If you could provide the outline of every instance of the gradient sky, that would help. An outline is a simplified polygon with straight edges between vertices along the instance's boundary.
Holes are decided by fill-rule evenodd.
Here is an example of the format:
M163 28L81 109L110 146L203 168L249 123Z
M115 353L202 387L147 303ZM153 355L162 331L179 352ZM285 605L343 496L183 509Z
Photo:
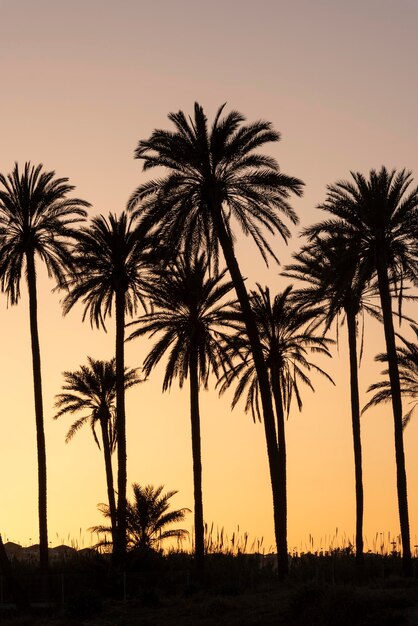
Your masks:
M326 185L349 176L350 169L366 173L383 165L418 172L418 87L416 78L418 6L415 0L301 0L292 2L227 0L108 1L104 0L0 0L1 37L0 42L0 172L9 173L15 161L41 163L76 186L76 195L92 203L91 215L121 211L134 188L146 179L133 155L138 140L148 138L154 128L169 128L167 113L181 109L191 113L195 99L200 102L211 119L220 104L239 110L250 120L267 119L282 133L282 141L266 150L278 159L283 171L306 181L305 196L292 202L303 227L321 218L315 206L325 198ZM90 357L112 358L115 333L110 319L107 335L81 323L81 309L77 307L63 320L58 295L40 268L39 273L39 317L42 357L49 488L49 533L52 544L71 541L90 546L89 527L102 521L95 505L106 500L103 461L87 427L68 446L63 442L70 420L52 421L54 396L61 389L62 371L76 369ZM343 328L331 363L324 364L335 379L336 387L315 378L316 393L305 390L303 412L293 410L287 423L289 488L289 547L305 547L311 533L317 547L327 547L335 531L352 538L354 531L354 473L350 422L346 338ZM273 544L272 506L263 428L239 407L230 412L230 395L220 399L212 390L201 394L204 505L206 522L225 528L229 535L237 528L263 540L266 550ZM35 427L27 299L24 288L20 305L9 309L4 295L0 300L2 435L0 439L1 530L3 537L26 545L38 541ZM151 379L128 393L128 480L180 490L172 504L193 508L188 389L161 395L161 368ZM393 428L389 407L372 410L363 417L365 533L371 548L377 532L399 534L395 482ZM287 284L274 264L265 269L252 243L240 237L237 252L249 285L261 282L277 292ZM418 543L418 418L405 432L412 546ZM381 368L373 362L374 355L384 349L382 328L366 320L366 347L360 371L362 402L368 385L375 380ZM127 365L139 366L150 345L139 340L127 344ZM278 239L274 247L283 264L299 246L297 226L288 246Z

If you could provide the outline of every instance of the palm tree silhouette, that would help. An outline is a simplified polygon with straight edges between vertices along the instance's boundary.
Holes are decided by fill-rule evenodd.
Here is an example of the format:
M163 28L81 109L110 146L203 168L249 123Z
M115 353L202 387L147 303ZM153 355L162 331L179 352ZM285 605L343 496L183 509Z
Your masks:
M126 541L128 550L137 550L144 552L159 548L162 541L171 538L182 540L188 535L188 531L184 529L168 529L166 527L183 521L187 512L191 511L187 508L169 511L169 501L178 491L170 491L162 494L163 485L156 487L149 485L143 487L134 482L132 486L134 497L134 502L127 502L127 518L126 531L127 537ZM107 535L111 529L107 526L93 526L89 531ZM109 507L102 503L99 508L105 517L110 518ZM106 539L97 545L105 545L109 543Z
M376 295L376 288L369 288L365 278L352 263L352 255L345 242L338 243L335 237L330 239L317 237L311 245L305 246L293 256L294 262L286 266L282 274L288 277L297 279L308 284L294 293L294 298L300 306L310 308L315 307L320 310L317 320L324 323L326 333L335 319L344 313L347 323L350 372L351 412L354 456L356 504L356 562L359 575L361 575L364 561L363 548L363 515L364 505L362 467L362 457L358 368L357 328L359 314L366 312L380 319L377 307L367 299L368 295Z
M85 208L91 205L80 199L66 197L75 188L68 184L68 178L55 178L55 172L45 172L41 164L36 167L27 162L22 173L17 163L9 176L0 175L0 281L2 291L6 293L9 301L12 305L18 304L20 297L20 283L23 272L27 282L29 298L29 307L37 445L40 566L45 573L48 567L47 496L47 475L43 407L40 350L37 315L37 303L36 256L45 264L49 277L53 277L60 289L66 286L66 273L73 265L69 247L75 235L74 225L86 216Z
M411 324L411 327L415 335L416 342L409 341L397 333L397 335L404 345L397 346L397 357L399 370L401 394L403 398L409 398L411 407L403 416L403 428L407 426L416 408L418 401L418 327ZM373 396L361 411L364 412L371 407L387 401L391 400L391 391L388 367L381 374L386 379L373 384L368 388L368 392L375 392ZM376 356L376 360L380 362L388 363L387 353L382 353Z
M368 180L360 173L351 172L353 181L341 181L329 186L325 202L318 207L327 211L334 217L306 229L305 233L311 240L321 234L331 237L335 236L349 244L353 254L353 261L362 275L371 277L376 274L381 305L388 362L394 423L398 502L403 551L403 570L405 575L412 575L412 569L406 475L402 426L402 408L392 309L391 284L397 285L401 299L405 279L415 277L417 263L414 228L417 222L418 189L409 190L413 178L406 170L389 172L383 166L380 171L371 170Z
M127 473L126 442L124 344L125 316L135 314L140 304L144 304L142 293L146 282L147 266L148 241L138 236L131 226L132 220L124 212L118 217L112 214L107 218L101 215L93 218L90 225L80 230L75 251L76 273L70 284L70 290L63 302L64 315L80 300L84 308L83 322L88 313L91 325L105 328L105 318L111 315L113 308L115 313L116 339L115 365L116 371L116 422L118 471L117 540L114 545L114 560L116 564L122 564L126 550L126 493Z
M167 267L157 272L148 296L153 310L129 325L137 326L128 339L147 334L158 339L143 363L143 371L147 377L165 354L169 353L163 384L163 392L170 388L174 378L178 378L180 388L189 377L194 490L195 557L198 574L202 573L204 565L204 534L199 396L200 385L207 388L209 374L211 370L218 376L222 356L220 344L221 332L228 324L226 317L229 302L225 302L225 297L233 287L232 282L224 282L225 271L215 276L208 276L208 264L203 254L193 255L179 257Z
M295 397L300 411L302 407L300 391L300 382L314 390L308 375L312 371L321 374L333 382L327 373L308 359L310 354L318 353L330 356L328 345L332 342L322 336L315 336L312 322L318 312L313 309L304 309L292 301L292 285L279 293L272 299L269 288L258 285L258 291L251 291L251 303L258 328L265 360L269 373L269 381L276 414L278 439L276 443L280 465L280 531L285 540L279 547L278 560L280 564L287 560L287 496L285 416L289 414L292 398ZM240 398L246 393L245 411L251 410L254 419L261 419L260 404L260 389L251 346L245 334L242 321L232 337L225 337L230 366L221 379L220 390L221 395L231 384L236 383L235 391L232 402L232 408L236 405Z
M95 429L98 422L100 426L106 475L109 508L112 530L112 539L115 540L116 534L116 509L111 456L116 449L117 435L115 424L116 374L115 359L108 361L94 360L88 356L88 365L83 365L77 370L73 372L67 371L63 373L64 378L63 393L57 395L55 405L58 410L53 419L57 419L63 415L78 413L87 411L87 414L77 419L70 427L66 436L67 444L85 423L90 425L94 440L99 448L101 448ZM141 382L136 369L125 369L125 390Z
M155 130L149 140L139 142L135 155L144 161L143 170L162 166L169 170L167 175L140 185L131 197L128 207L145 230L158 231L158 237L169 247L194 249L203 243L210 258L217 261L220 244L242 310L259 380L272 488L276 545L283 543L279 528L278 480L279 464L277 453L275 421L270 392L268 376L256 324L250 305L247 290L235 255L231 220L238 223L245 234L252 237L265 260L270 256L276 256L262 232L279 233L285 241L291 233L282 220L281 214L296 224L297 218L288 201L290 194L301 195L303 183L298 179L282 174L276 160L255 151L266 143L279 141L280 137L269 122L259 121L245 125L243 115L234 110L222 117L224 106L219 108L210 130L202 107L196 102L193 119L188 119L182 111L168 116L175 127L175 132Z

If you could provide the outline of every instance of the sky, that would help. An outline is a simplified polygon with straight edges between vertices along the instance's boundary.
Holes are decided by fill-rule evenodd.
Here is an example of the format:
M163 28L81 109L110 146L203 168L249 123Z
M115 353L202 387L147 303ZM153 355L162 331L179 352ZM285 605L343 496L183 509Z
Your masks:
M300 221L287 245L276 239L273 246L283 266L300 245L299 230L323 217L315 207L325 199L326 185L349 177L351 170L365 173L383 166L418 171L418 146L416 60L418 56L418 4L413 0L305 0L213 1L73 0L0 0L1 37L0 42L0 173L9 174L15 162L40 164L76 186L75 195L91 202L90 216L122 211L135 188L147 179L133 153L138 141L149 137L154 128L171 128L167 115L180 109L191 114L195 100L202 104L210 120L220 105L241 111L249 121L268 119L281 134L281 142L266 147L266 152L277 158L283 172L305 181L304 197L291 200ZM313 536L315 548L328 547L331 542L353 541L355 515L354 478L345 327L341 329L332 360L321 363L334 378L335 386L314 376L315 393L304 389L302 413L294 406L286 424L288 445L289 548L305 549ZM102 521L96 505L107 500L103 460L87 427L68 444L64 442L70 419L53 420L55 394L60 392L63 371L77 369L88 357L110 359L114 351L114 319L109 320L106 334L82 323L80 306L62 318L59 295L39 265L39 317L47 445L49 538L52 545L72 542L80 547L95 543L87 528ZM244 413L242 404L230 411L231 394L219 399L212 387L201 395L204 518L231 536L234 531L260 542L267 552L273 544L272 502L263 427ZM29 545L38 541L35 426L27 297L24 288L19 306L8 307L6 297L0 295L0 386L2 393L0 455L1 531L3 538ZM150 379L127 393L128 482L159 485L179 491L172 501L174 506L193 508L192 462L187 388L162 394L162 366ZM371 410L362 417L366 549L374 547L378 538L399 535L395 477L393 426L389 406ZM288 285L275 262L266 269L253 243L237 233L237 255L248 285L267 284L274 293ZM405 437L412 545L418 544L418 417L409 424ZM368 385L378 379L380 368L373 356L384 350L383 331L376 323L366 319L365 350L360 369L361 402L365 405ZM139 368L151 344L143 339L126 344L126 365ZM408 336L407 323L401 329Z

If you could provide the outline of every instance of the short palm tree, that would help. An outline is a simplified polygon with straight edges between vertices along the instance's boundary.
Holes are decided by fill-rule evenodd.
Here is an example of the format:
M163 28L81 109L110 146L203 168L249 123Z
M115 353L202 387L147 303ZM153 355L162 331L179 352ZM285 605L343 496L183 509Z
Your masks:
M394 423L398 502L403 551L403 570L405 575L412 576L412 569L406 475L402 425L402 406L392 309L391 284L396 285L401 296L405 279L415 278L417 265L416 240L416 226L418 222L418 188L411 189L412 175L404 170L397 172L382 167L380 171L372 170L368 178L359 173L352 172L352 181L341 181L329 186L325 202L318 207L328 212L333 217L304 230L311 241L321 234L345 242L353 252L352 262L364 276L376 276L381 305L389 372Z
M204 559L204 534L199 396L200 385L207 387L209 374L211 369L217 376L222 358L220 344L221 331L227 326L226 314L229 303L224 300L233 287L232 283L224 281L225 271L215 276L209 276L207 271L208 267L204 254L179 257L167 267L156 274L148 296L152 310L131 324L137 328L130 334L129 339L144 335L158 338L143 364L143 372L147 377L168 351L169 352L163 385L163 391L169 389L174 379L178 377L180 388L189 377L194 489L194 516L196 568L199 574L203 571Z
M143 184L131 196L128 207L139 221L140 228L158 232L158 236L168 247L192 249L203 243L210 258L217 259L220 246L241 307L258 375L272 488L276 545L284 542L279 530L278 491L279 460L277 454L275 422L266 367L256 325L241 271L236 258L233 241L233 220L239 224L244 234L251 235L266 262L269 255L275 256L262 231L278 234L286 241L290 233L281 216L296 224L297 218L289 203L290 194L301 195L303 183L299 179L282 174L276 160L257 151L267 143L279 141L280 137L269 122L259 121L244 125L245 118L235 110L223 116L224 106L219 107L210 130L203 108L196 102L193 119L187 118L183 111L169 115L175 131L155 130L149 139L139 142L135 156L143 161L145 170L161 166L167 169L167 175Z
M171 538L182 540L188 535L188 531L180 528L166 528L183 521L189 509L185 508L169 511L169 501L178 491L170 491L162 493L164 486L154 487L150 485L143 487L134 482L132 486L134 497L134 502L127 502L126 542L128 550L139 550L143 552L160 548L161 542ZM93 526L89 531L101 534L108 534L110 530L109 526ZM99 509L105 517L110 518L109 506L102 504ZM107 539L97 545L108 545Z
M116 417L118 469L117 540L114 545L114 559L116 564L122 564L126 550L125 542L127 465L126 446L125 390L124 381L124 348L125 316L134 314L143 300L143 289L146 283L149 244L147 240L138 238L137 234L132 227L132 220L124 212L118 217L112 214L107 218L101 215L94 217L90 225L80 230L75 251L76 273L70 284L70 290L63 302L64 315L80 300L84 308L83 321L89 315L91 325L101 326L105 328L105 320L114 310L116 330L116 347L115 356L116 378Z
M72 266L72 258L69 246L74 239L76 223L85 218L89 203L79 199L67 197L74 187L68 184L68 178L55 178L55 172L43 172L42 165L32 166L28 161L21 172L17 163L10 175L0 174L0 282L2 291L6 293L11 304L16 305L20 299L20 282L23 273L26 279L29 296L29 308L37 443L40 565L45 572L48 565L47 502L47 474L41 372L41 362L37 315L36 258L45 264L49 276L53 278L59 287L66 287L66 273Z
M416 341L410 341L399 335L398 336L404 345L397 346L397 355L400 379L400 383L402 398L408 398L411 405L409 409L403 416L403 428L407 426L414 413L418 403L418 326L411 325ZM371 407L391 400L391 391L388 367L382 373L385 379L373 384L369 387L368 392L375 392L373 396L365 406L363 412ZM387 363L388 359L387 354L384 353L377 355L376 360L382 362Z
M278 561L282 577L287 574L288 561L287 538L287 494L285 416L289 414L292 398L295 397L300 411L302 407L300 384L304 384L313 389L309 376L311 372L319 373L332 381L328 374L309 359L310 354L318 353L330 356L328 345L332 342L322 336L315 335L313 321L318 313L313 309L304 309L292 301L292 286L272 298L268 287L263 288L258 284L258 291L251 291L251 302L258 328L266 364L268 368L270 387L276 414L278 439L276 443L280 464L279 480L280 484L280 532L287 540L279 546ZM221 380L220 393L224 392L231 384L236 384L232 405L233 408L242 396L246 394L245 411L251 410L254 418L260 418L260 389L250 343L243 330L242 321L233 336L225 338L229 360L233 364L226 372Z
M71 424L66 436L67 444L85 423L90 425L95 442L100 450L101 446L95 431L97 423L101 426L102 449L105 465L108 498L113 540L116 536L116 509L111 456L116 447L117 439L117 433L115 421L116 377L115 359L108 361L94 360L88 356L88 365L83 365L77 370L73 372L67 371L63 373L64 378L63 393L57 395L55 405L58 410L53 419L57 419L63 415L88 412ZM141 382L136 369L125 368L125 390Z

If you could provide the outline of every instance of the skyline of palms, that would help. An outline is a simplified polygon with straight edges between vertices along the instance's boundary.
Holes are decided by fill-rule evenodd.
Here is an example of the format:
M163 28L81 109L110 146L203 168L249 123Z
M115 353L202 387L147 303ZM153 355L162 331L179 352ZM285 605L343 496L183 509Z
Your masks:
M49 278L53 278L58 288L65 288L67 284L67 273L73 266L69 246L76 235L75 225L87 216L85 209L91 204L81 199L67 197L75 188L68 183L68 178L55 178L55 171L45 172L42 165L32 166L30 162L26 162L23 171L19 171L19 166L16 162L13 171L6 176L0 173L0 284L11 305L17 305L20 299L20 282L24 271L29 295L29 311L37 445L38 479L39 550L41 569L46 572L48 568L47 491L47 475L42 386L40 343L39 337L36 271L36 257L40 258L46 266Z

